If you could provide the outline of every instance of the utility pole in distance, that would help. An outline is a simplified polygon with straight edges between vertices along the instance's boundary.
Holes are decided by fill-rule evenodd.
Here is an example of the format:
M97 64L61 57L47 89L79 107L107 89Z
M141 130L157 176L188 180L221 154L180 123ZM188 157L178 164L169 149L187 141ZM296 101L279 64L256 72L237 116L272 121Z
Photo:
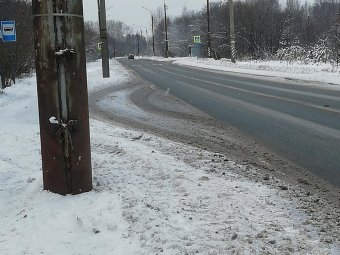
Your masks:
M155 44L154 29L154 16L152 12L152 11L145 7L141 7L143 8L148 11L149 11L151 15L152 27L152 44L153 52L153 56L155 56Z
M141 54L143 58L143 44L142 46L143 34L142 29L140 29L140 42Z
M211 40L210 23L210 5L209 0L207 0L207 46L208 58L211 58L211 50L212 52L211 45Z
M105 0L97 0L98 6L98 15L99 19L100 37L101 51L102 61L102 66L103 78L107 78L110 77L109 62L109 56L108 41L107 34L106 17L106 13Z
M153 56L155 56L155 44L154 29L154 16L155 15L151 14L152 22L152 44L153 52Z
M165 58L168 58L168 53L169 49L168 42L168 33L167 28L168 30L167 25L167 14L166 9L167 11L167 6L165 2L165 0L164 1L164 9L165 19L164 23L165 27Z
M230 18L230 43L231 57L231 61L234 63L236 63L236 44L235 36L234 19L234 7L233 0L229 0L229 4Z
M142 29L140 28L141 27L135 24L132 25L135 26L137 30L136 34L137 46L137 56L140 56L140 52L143 50L141 48L142 44L141 46L142 33Z
M140 34L138 34L138 29L136 34L137 42L137 56L141 55L140 54L140 41L141 37L140 39Z
M92 178L89 121L85 50L84 39L84 29L83 8L81 0L52 0L48 1L32 0L32 6L37 82L42 160L43 180L45 190L64 195L69 194L78 194L92 190Z

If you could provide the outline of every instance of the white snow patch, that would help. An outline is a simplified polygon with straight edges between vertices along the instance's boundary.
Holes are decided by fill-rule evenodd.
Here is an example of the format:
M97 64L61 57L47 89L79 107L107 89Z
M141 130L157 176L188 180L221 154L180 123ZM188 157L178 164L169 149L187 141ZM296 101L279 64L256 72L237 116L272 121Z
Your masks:
M60 122L56 119L57 118L53 116L49 118L49 122L52 124L59 124Z
M243 167L229 161L223 167L225 175L219 175L210 171L211 153L146 134L142 136L138 133L96 120L91 119L91 136L94 182L94 191L77 196L60 196L42 190L42 179L35 77L18 81L12 88L6 88L0 96L0 142L0 253L5 255L38 254L66 255L177 254L282 254L339 254L339 243L327 244L319 240L318 229L306 223L307 215L297 209L297 202L281 196L282 192L248 180L232 173ZM128 79L127 74L117 62L111 61L111 75L117 80L103 80L97 72L101 69L99 62L89 64L89 87L93 89L116 84L124 79ZM182 160L182 154L193 156L193 164L189 165Z
M302 62L271 61L250 60L246 61L237 61L236 63L232 63L229 59L213 60L215 59L197 58L190 57L182 58L170 58L166 59L158 57L149 57L149 59L156 61L173 61L175 64L184 65L222 71L248 74L260 76L279 77L294 80L298 80L323 83L322 86L328 83L334 85L340 85L340 68L328 63L313 63L305 64Z
M97 89L100 89L105 88L111 86L118 85L121 83L129 80L129 74L125 68L118 62L114 60L110 60L110 77L108 78L102 78L102 71L101 60L97 60L99 61L87 63L87 68L88 88L89 92L91 92Z

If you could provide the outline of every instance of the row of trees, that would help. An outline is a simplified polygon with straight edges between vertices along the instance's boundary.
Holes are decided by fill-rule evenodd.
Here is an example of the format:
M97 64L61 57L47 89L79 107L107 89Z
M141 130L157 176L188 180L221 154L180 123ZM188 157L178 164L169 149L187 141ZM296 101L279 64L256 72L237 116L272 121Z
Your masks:
M302 52L303 58L326 61L338 61L339 55L340 20L339 13L339 0L317 0L314 4L307 3L301 4L299 0L287 0L283 6L279 0L250 0L234 1L236 41L238 56L242 58L294 58L294 55L301 56L297 51ZM206 44L207 26L207 17L206 6L200 11L195 12L184 9L180 16L169 19L169 33L170 49L175 56L186 56L188 46L193 43L192 39L193 35L200 35ZM229 8L228 1L212 2L210 7L211 39L215 58L230 57L229 41ZM156 32L159 36L164 29L164 20L159 9L155 14L157 23ZM164 42L164 37L156 36L158 46L162 46ZM164 54L162 48L160 52Z
M16 24L17 42L4 43L0 38L0 74L3 86L6 84L8 79L15 81L15 77L26 73L30 73L34 66L33 24L31 10L31 0L0 0L0 20L15 20ZM131 53L136 54L147 54L147 40L145 36L141 36L143 32L139 28L138 32L134 33L132 28L119 21L107 21L108 33L108 37L110 48L111 57L118 56L123 56ZM99 28L97 22L85 22L85 31L86 53L88 61L92 61L100 58L100 52L98 51L99 35Z
M317 0L314 4L307 3L301 4L299 0L287 0L283 6L280 0L246 0L240 1L234 0L234 7L236 39L236 45L239 58L250 58L254 59L275 58L290 61L296 60L320 62L318 61L338 63L340 59L340 17L339 13L340 7L338 0ZM34 54L32 36L33 32L32 25L31 4L30 0L0 0L0 10L5 10L0 13L0 20L16 20L17 42L8 43L0 42L0 74L2 78L12 78L16 75L30 72L34 65ZM199 11L190 11L185 8L180 16L168 18L168 27L170 55L179 56L188 56L188 46L193 43L193 35L200 35L203 43L206 43L207 36L207 18L206 5ZM127 55L133 53L137 55L152 55L152 38L147 31L130 27L120 21L107 21L110 57ZM214 58L230 58L229 17L229 8L228 1L212 2L210 7L211 39ZM85 22L85 37L87 60L91 61L99 58L100 54L97 48L99 40L99 30L97 22ZM165 56L164 10L160 8L153 13L155 25L154 33L155 41L155 53L159 56Z
M147 45L147 38L143 35L143 31L139 29L134 33L134 29L119 21L108 20L107 22L108 42L110 54L110 57L123 56L130 54L141 55L149 53L148 50L150 50ZM87 60L92 61L100 58L100 52L97 46L100 41L99 36L99 27L97 22L90 21L85 23L85 39Z
M246 59L280 59L289 61L300 60L306 62L329 62L338 63L340 59L340 12L339 0L317 0L313 4L299 0L287 0L283 5L281 0L246 0L240 1L234 0L234 8L236 39L236 45L239 58ZM206 5L199 11L190 11L185 8L180 16L168 18L168 30L170 55L177 56L188 56L189 45L193 44L193 35L200 35L203 43L207 43L207 16ZM214 58L230 58L229 15L229 8L228 1L210 2L210 25L213 54ZM117 56L126 55L130 53L137 53L137 42L140 41L140 54L151 54L152 38L141 37L137 34L132 34L132 29L120 22L108 21L109 43L112 53L114 48ZM159 56L165 56L164 10L160 8L153 13L155 24L154 34L155 38L155 53ZM92 31L98 31L96 25L92 22Z
M117 57L125 56L129 54L143 55L149 53L148 50L150 50L147 45L147 38L143 35L143 31L139 29L134 34L134 30L136 30L120 21L108 20L107 23L108 43L109 45L110 57ZM100 41L99 34L99 27L97 22L90 21L85 23L85 33L86 55L88 61L92 61L100 58L100 52L97 46Z

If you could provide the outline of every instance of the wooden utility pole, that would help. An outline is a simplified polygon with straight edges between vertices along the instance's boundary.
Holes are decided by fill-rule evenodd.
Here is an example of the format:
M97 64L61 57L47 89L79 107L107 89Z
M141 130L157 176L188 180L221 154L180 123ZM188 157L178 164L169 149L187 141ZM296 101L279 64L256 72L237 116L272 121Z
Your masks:
M209 0L207 0L207 46L208 58L211 58L212 49L211 46L211 39L210 22L210 5Z
M236 63L236 44L235 37L234 20L234 7L233 0L229 0L229 4L230 18L230 43L231 57L231 61L234 63Z
M141 55L140 54L140 34L138 33L138 29L136 34L137 42L137 56Z
M69 194L78 194L92 190L92 178L89 121L85 50L84 39L83 5L81 0L51 0L47 1L33 0L32 5L37 82L41 145L42 165L44 189L64 195Z
M101 51L102 61L102 66L103 78L107 78L110 77L109 62L109 56L108 39L107 32L106 17L106 13L105 0L97 0L98 6L98 16L99 20L100 36Z
M168 44L168 33L167 28L168 30L167 25L167 6L165 2L165 0L164 1L164 9L165 19L164 23L165 29L165 58L168 58L169 45Z

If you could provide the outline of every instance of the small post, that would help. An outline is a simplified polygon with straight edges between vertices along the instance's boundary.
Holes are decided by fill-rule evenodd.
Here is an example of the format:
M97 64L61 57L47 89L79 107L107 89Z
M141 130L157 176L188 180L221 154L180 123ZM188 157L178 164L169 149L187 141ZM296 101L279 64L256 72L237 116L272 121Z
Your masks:
M98 6L98 14L99 20L100 36L101 50L102 62L102 66L103 78L107 78L110 77L109 62L109 56L108 39L107 32L106 17L106 13L105 0L97 0Z
M116 58L116 40L114 37L113 42L113 58Z
M64 195L69 194L78 194L92 190L92 177L89 124L88 101L84 36L83 4L81 0L51 0L47 1L33 0L32 5L37 82L42 161L43 179L44 189Z
M0 89L5 89L5 76L3 74L3 69L1 65L0 66Z
M309 37L310 29L310 16L308 13L307 18L307 30L306 28L307 32L307 43L309 46L310 41L309 43L310 35Z
M0 75L0 89L4 89L4 87L5 89L4 84L1 74Z
M235 36L234 19L234 7L233 0L229 0L229 4L230 18L230 43L231 57L231 61L234 63L236 63L236 45Z

